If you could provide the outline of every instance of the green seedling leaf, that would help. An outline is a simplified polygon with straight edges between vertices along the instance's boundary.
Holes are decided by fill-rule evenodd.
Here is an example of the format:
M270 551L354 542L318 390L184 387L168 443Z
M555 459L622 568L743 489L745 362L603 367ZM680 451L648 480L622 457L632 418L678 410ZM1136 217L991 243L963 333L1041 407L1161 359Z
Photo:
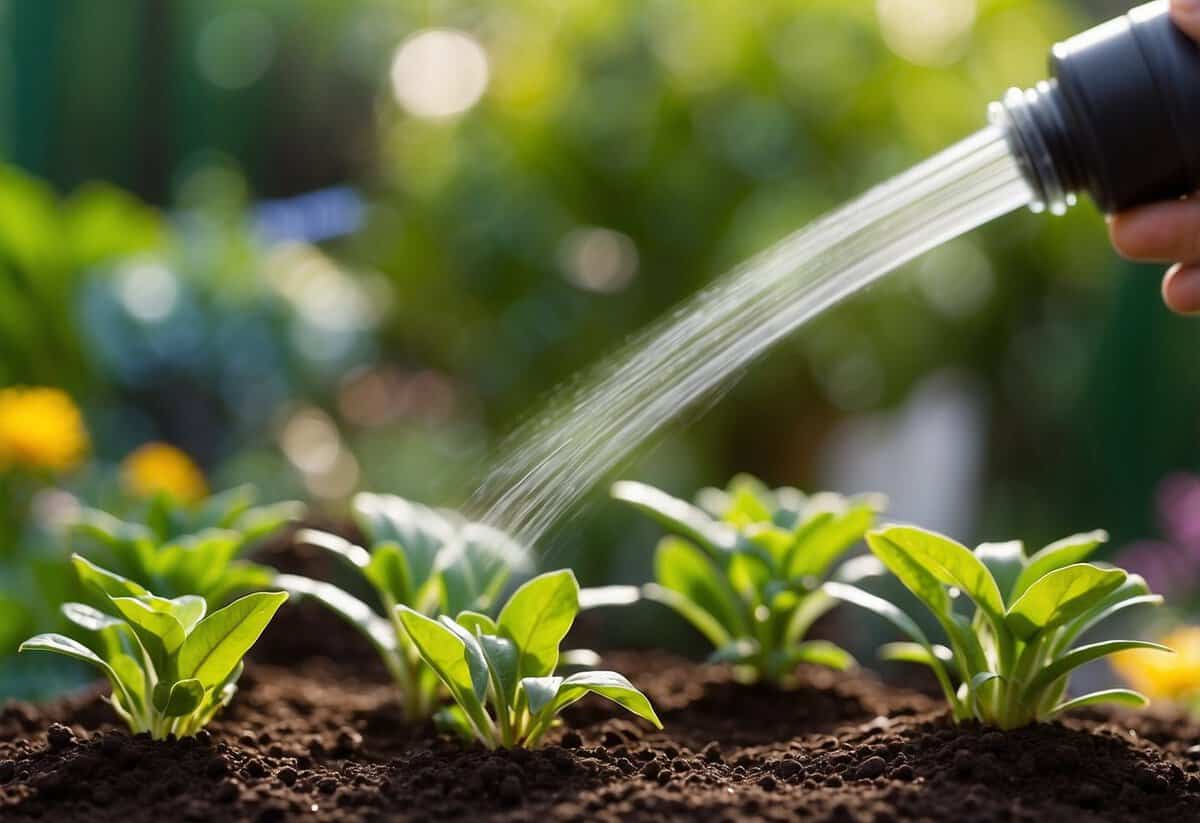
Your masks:
M184 643L185 635L182 625L172 615L154 610L151 606L139 599L130 597L111 597L110 602L119 611L135 634L149 657L159 677L171 677L174 673L171 666L177 652Z
M642 594L646 599L668 606L690 623L715 647L720 648L733 642L733 637L716 619L701 607L680 593L651 582L642 587Z
M486 695L490 678L487 660L476 636L469 632L447 616L442 616L437 620L458 637L463 643L465 657L469 668L472 684L472 691L481 701Z
M880 532L872 532L867 534L867 541L871 550L890 571L940 619L946 619L951 614L951 601L941 580L925 567L922 562L911 555L901 546Z
M493 744L492 724L485 711L482 702L486 695L486 679L478 684L469 658L467 644L462 637L445 624L425 616L406 606L398 605L396 609L397 619L419 652L422 658L437 675L474 726L476 734L486 743Z
M1145 641L1130 641L1114 640L1095 643L1079 647L1064 655L1039 671L1027 686L1025 698L1030 701L1036 701L1041 691L1080 666L1097 659L1131 649L1149 649L1174 654L1173 650L1163 645Z
M123 625L122 621L112 617L88 605L77 603L65 603L61 608L63 615L70 621L76 625L87 630L97 632L107 628Z
M458 700L460 696L472 698L477 705L482 698L484 689L478 689L467 657L466 644L462 638L441 622L427 617L405 606L396 606L399 620L425 660L453 692Z
M257 640L276 612L288 598L287 592L268 592L248 595L204 618L187 638L179 652L179 678L195 678L207 688L220 684L237 665Z
M364 574L374 587L393 603L415 603L417 598L407 560L400 545L392 543L382 543L375 547L364 570Z
M948 648L939 644L935 644L928 648L918 643L910 642L894 642L883 645L879 651L879 658L886 661L914 663L933 667L937 662L948 664L953 662L953 652Z
M819 665L838 671L845 671L856 667L857 663L849 653L832 643L820 640L803 642L788 650L784 657L781 668L791 669L798 663L807 663Z
M553 703L565 678L560 676L545 676L543 677L529 677L521 680L520 685L526 697L529 709L534 716L541 716Z
M656 580L659 585L677 592L712 616L728 633L735 636L748 633L749 629L742 614L738 596L721 570L710 558L692 544L680 538L666 537L659 544L655 558Z
M539 575L518 588L501 611L497 623L501 631L516 644L519 651L518 673L520 677L538 677L552 674L557 666L559 646L571 627L579 610L578 601L579 587L574 575L569 569Z
M519 652L516 644L511 639L481 633L477 638L485 658L493 687L502 698L503 707L512 707L516 701L516 692L520 680L519 673Z
M887 527L868 536L872 548L891 569L892 565L876 548L886 546L894 561L899 563L895 550L900 549L935 577L941 584L958 587L967 594L986 615L998 624L1002 622L1005 610L999 587L985 565L966 547L944 536L911 527ZM924 592L910 586L915 593L929 604ZM917 576L915 570L906 568L906 572L914 581ZM922 579L918 587L928 589L928 582Z
M614 498L630 504L698 545L715 556L734 551L737 546L737 532L730 524L714 521L700 509L647 485L629 481L622 481L613 485L611 493Z
M1006 619L1010 630L1023 641L1039 632L1062 625L1082 614L1101 601L1120 586L1126 580L1126 572L1115 569L1105 569L1088 564L1076 564L1053 570L1030 585L1009 609Z
M293 575L276 575L273 584L299 599L307 597L314 599L359 629L381 653L390 654L397 650L397 638L391 624L376 615L369 606L351 595L331 584Z
M1078 564L1090 557L1098 547L1107 541L1109 536L1106 532L1098 530L1068 537L1046 546L1030 558L1027 565L1019 577L1010 596L1014 600L1020 597L1034 583L1053 571L1071 565Z
M1023 542L1019 541L980 544L973 553L988 570L995 581L1001 594L1005 596L1005 603L1012 595L1013 590L1025 566L1026 562Z
M78 577L85 585L89 585L105 595L112 597L138 597L149 593L140 585L121 576L105 570L95 565L80 555L76 554L70 559Z
M295 539L297 543L320 548L344 559L352 565L364 570L370 566L372 555L364 548L337 535L317 530L306 529L297 532Z
M523 570L528 564L528 557L524 548L502 532L483 524L471 523L463 527L455 538L438 555L436 569L441 578L443 593L443 610L450 615L463 610L487 610L493 605L512 572Z
M1091 705L1104 704L1116 704L1136 708L1142 708L1149 705L1149 700L1143 695L1135 691L1124 689L1111 689L1094 692L1059 704L1052 710L1051 715L1057 715L1067 711Z
M454 530L446 518L432 509L395 496L360 493L354 497L352 506L356 521L372 543L392 543L402 548L408 562L411 585L419 591L433 575L438 553L455 538Z
M806 524L800 527L793 545L785 559L785 574L791 579L824 576L834 561L862 538L864 534L873 524L879 510L879 500L869 500L853 503L847 511L830 513L828 520L818 517L811 521L816 526L811 528ZM818 497L814 500L819 503L823 498Z
M568 706L590 693L598 695L621 706L630 712L652 723L656 728L661 729L662 724L647 698L623 676L613 671L591 671L574 674L562 680L552 704L551 713L556 715Z
M17 652L40 651L61 655L79 660L100 668L107 676L113 688L121 694L127 705L133 705L134 701L129 692L127 684L135 681L126 681L109 663L102 659L93 651L77 641L60 634L48 633L35 636L23 642ZM138 674L142 672L139 667Z
M499 629L495 621L490 617L481 613L467 610L459 613L455 619L457 623L473 635L485 634L490 635L499 635Z

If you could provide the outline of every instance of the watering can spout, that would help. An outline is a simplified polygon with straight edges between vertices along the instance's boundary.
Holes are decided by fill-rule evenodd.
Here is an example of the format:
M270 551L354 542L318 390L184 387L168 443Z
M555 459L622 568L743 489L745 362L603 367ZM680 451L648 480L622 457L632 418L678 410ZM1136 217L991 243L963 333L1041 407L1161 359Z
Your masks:
M1104 211L1110 213L1161 200L1181 197L1200 189L1200 46L1173 24L1166 0L1147 4L1054 46L1050 57L1052 78L1028 90L1012 89L990 109L991 120L1005 130L1009 146L1036 195L1034 209L1063 213L1079 194L1089 194Z

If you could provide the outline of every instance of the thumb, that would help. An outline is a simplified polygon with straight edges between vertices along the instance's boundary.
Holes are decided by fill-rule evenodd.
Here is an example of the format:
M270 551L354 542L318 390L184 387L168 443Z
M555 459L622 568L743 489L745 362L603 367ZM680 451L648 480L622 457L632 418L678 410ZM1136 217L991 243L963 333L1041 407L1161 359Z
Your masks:
M1195 40L1200 41L1200 0L1171 0L1170 7L1172 18L1181 29Z

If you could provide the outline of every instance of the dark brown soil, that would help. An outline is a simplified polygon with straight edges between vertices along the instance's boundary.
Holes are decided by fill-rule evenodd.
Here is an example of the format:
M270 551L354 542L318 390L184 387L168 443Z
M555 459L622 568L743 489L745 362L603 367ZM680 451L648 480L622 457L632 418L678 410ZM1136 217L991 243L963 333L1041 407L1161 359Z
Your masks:
M651 695L667 727L663 733L611 712L602 701L579 703L545 748L532 752L486 752L402 726L391 686L371 670L310 657L289 670L262 663L249 667L237 700L200 739L156 743L119 732L110 709L95 692L40 709L14 703L0 712L0 819L49 821L274 820L417 820L451 818L470 820L789 820L802 816L820 820L1127 821L1200 820L1200 729L1172 716L1088 713L1067 722L1005 734L949 724L935 701L889 688L866 674L838 675L818 669L801 670L799 687L786 693L735 684L727 671L656 654L612 654L605 663L628 674Z

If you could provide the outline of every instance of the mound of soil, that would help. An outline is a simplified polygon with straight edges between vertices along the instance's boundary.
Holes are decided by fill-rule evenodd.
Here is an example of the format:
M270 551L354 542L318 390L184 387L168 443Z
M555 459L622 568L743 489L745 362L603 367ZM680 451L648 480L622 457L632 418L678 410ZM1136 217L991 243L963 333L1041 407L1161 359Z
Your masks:
M627 674L651 695L667 728L662 732L610 710L602 700L583 700L539 751L487 752L402 725L392 686L369 667L337 665L315 656L287 669L263 663L249 666L236 702L199 738L159 743L124 733L98 691L44 707L10 704L0 714L0 819L53 821L268 820L612 820L790 820L802 815L820 820L1137 821L1200 820L1200 746L1192 746L1200 729L1170 715L1088 712L1069 721L1008 733L951 725L936 702L922 695L888 688L866 673L846 675L802 668L795 691L739 686L722 667L698 666L666 654L610 654L604 663Z

